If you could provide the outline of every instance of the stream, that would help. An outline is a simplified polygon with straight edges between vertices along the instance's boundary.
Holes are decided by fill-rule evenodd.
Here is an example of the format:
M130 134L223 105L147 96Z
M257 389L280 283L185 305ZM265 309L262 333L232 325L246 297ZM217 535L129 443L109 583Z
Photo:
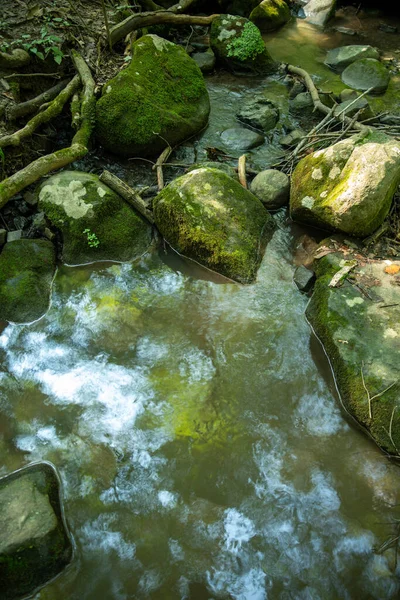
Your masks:
M55 280L50 310L40 321L27 325L2 324L0 332L0 476L38 459L52 461L61 473L66 517L76 545L76 557L69 568L35 595L36 600L221 599L247 600L388 599L400 597L400 569L394 549L378 551L384 542L396 536L400 487L399 471L342 412L324 352L305 321L304 312L308 300L293 283L295 245L302 231L290 224L284 210L275 214L276 228L253 286L232 284L162 248L154 248L135 263L60 267ZM200 157L206 147L218 144L217 131L235 124L235 104L266 84L225 75L208 78L212 104L211 125L197 144ZM282 61L291 41L298 47L302 24L287 27L270 38L270 53ZM275 161L281 151L273 138L252 159L255 166ZM345 43L341 34L315 36L321 50ZM285 100L282 81L271 80L266 87L280 97L284 113ZM308 50L319 65L318 56L309 45ZM329 86L338 79L330 73Z

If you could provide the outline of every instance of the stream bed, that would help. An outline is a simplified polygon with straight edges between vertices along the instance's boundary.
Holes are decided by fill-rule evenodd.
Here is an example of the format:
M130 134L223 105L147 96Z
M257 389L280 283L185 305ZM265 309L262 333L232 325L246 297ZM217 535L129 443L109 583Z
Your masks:
M278 599L282 600L391 599L400 597L400 571L395 550L381 546L397 534L400 471L346 417L340 407L325 355L303 316L308 299L293 284L295 245L299 235L282 211L274 216L277 226L254 285L242 286L229 282L161 248L154 248L136 263L60 267L54 283L51 308L43 319L29 325L4 324L0 329L0 476L38 459L51 461L59 470L63 482L66 517L76 545L76 558L68 569L36 595L36 600L221 599L248 600ZM203 158L206 147L218 144L218 130L235 124L233 103L262 86L258 80L233 82L230 75L209 78L212 106L211 125L196 148ZM276 160L281 150L273 138L253 156L255 167ZM266 86L281 98L282 115L287 110L282 81L273 80ZM271 39L271 53L288 50L279 33ZM328 48L344 42L336 35L319 41ZM303 51L291 25L285 33ZM121 176L133 185L136 177L127 175L120 163Z

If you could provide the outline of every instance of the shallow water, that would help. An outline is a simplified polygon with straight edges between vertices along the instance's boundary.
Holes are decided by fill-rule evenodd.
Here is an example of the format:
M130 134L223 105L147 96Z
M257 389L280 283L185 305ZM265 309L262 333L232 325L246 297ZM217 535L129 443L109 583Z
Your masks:
M224 598L259 600L266 598L397 598L399 590L392 550L380 556L373 550L391 535L400 485L399 473L362 434L346 423L329 386L316 368L310 349L310 330L303 317L306 300L292 284L292 234L282 215L254 285L244 287L207 278L207 273L172 256L146 255L140 263L60 269L56 279L51 310L40 322L27 326L8 325L0 336L2 363L0 404L2 417L0 475L38 458L50 460L59 468L64 482L66 515L77 545L77 557L72 567L38 594L37 599ZM317 360L323 360L322 350L316 345Z

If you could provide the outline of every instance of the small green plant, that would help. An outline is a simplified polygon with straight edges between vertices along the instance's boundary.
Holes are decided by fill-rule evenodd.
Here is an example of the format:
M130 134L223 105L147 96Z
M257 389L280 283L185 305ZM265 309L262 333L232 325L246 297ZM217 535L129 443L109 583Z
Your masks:
M232 40L227 46L228 56L235 58L243 62L250 59L254 59L259 54L264 53L265 47L259 29L251 22L246 22L243 28L241 35Z
M29 34L23 34L20 38L13 40L11 43L5 42L0 43L0 51L6 52L8 50L13 47L21 48L43 60L49 55L51 55L57 64L61 64L64 54L60 48L61 38L55 35L50 34L44 25L41 29L41 37L33 40Z
M88 246L92 248L97 248L100 244L100 242L96 234L92 232L88 228L83 231L83 234L86 234Z

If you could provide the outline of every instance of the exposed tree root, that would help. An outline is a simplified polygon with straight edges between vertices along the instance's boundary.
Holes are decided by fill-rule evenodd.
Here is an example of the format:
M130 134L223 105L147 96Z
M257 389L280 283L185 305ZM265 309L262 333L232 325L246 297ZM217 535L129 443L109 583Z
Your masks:
M147 208L145 203L137 192L116 176L106 170L100 175L100 180L118 194L129 204L143 216L150 224L154 224L153 214Z
M172 152L172 148L168 145L163 151L152 168L152 170L156 170L157 174L158 190L162 190L164 186L163 165L168 159Z
M6 111L7 120L14 120L33 113L39 110L43 104L47 103L55 99L59 94L68 84L70 80L65 79L46 91L32 99L15 105Z

